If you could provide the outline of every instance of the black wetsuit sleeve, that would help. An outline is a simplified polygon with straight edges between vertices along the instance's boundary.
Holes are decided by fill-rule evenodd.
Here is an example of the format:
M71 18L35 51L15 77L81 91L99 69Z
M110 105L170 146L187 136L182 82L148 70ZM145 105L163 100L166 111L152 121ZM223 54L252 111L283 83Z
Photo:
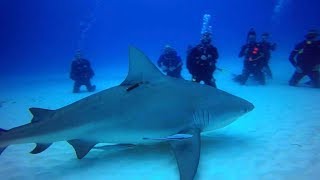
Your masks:
M95 75L90 63L88 60L85 60L84 63L88 68L87 71L88 69L89 77L91 78Z
M214 54L213 58L215 62L216 62L219 57L218 51L216 47L213 47L213 56Z
M320 64L320 40L318 41L317 42L317 56L316 60L317 64Z
M263 49L262 45L260 44L258 44L259 49L263 50L258 52L260 53L259 54L257 58L258 62L258 67L262 69L264 67L265 63L265 58L269 58L268 55L268 53L264 50Z
M295 59L296 56L301 49L302 47L301 48L301 43L299 44L297 44L294 49L294 50L291 51L289 58L290 63L295 67L297 66L297 63Z
M74 80L76 79L76 63L73 61L71 65L70 76L71 79Z
M193 73L193 65L195 61L196 55L197 48L196 50L196 48L192 48L190 51L190 53L188 53L187 58L186 65L188 70L192 75Z
M88 64L90 73L90 77L93 77L95 74L93 70L89 61L88 60Z

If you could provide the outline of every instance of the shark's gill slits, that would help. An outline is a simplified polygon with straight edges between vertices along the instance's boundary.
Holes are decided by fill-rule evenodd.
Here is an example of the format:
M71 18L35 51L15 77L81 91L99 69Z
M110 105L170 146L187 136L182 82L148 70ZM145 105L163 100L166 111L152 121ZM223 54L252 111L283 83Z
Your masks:
M209 111L205 110L198 110L194 112L193 113L193 122L195 126L196 127L202 129L210 124L210 122L212 118L212 116Z

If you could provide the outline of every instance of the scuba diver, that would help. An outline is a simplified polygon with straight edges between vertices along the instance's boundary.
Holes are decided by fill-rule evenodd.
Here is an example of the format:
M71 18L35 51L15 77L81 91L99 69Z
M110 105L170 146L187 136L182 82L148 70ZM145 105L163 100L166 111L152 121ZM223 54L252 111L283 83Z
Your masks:
M85 85L88 91L91 92L95 91L96 87L96 86L91 84L90 80L94 75L94 73L91 67L90 62L86 59L82 58L81 52L79 51L77 51L75 57L75 58L72 62L70 76L71 79L74 80L73 93L79 93L80 91L80 87L83 85Z
M276 48L276 43L273 43L269 42L269 33L263 33L261 37L261 41L260 44L264 53L263 65L263 69L262 70L266 75L268 77L271 79L273 78L272 76L272 72L270 68L269 63L271 56L271 51L274 51Z
M320 41L316 39L319 35L319 33L315 30L309 30L309 31L305 36L305 40L297 44L294 49L291 53L289 57L289 60L294 67L295 67L295 71L291 78L289 82L289 85L294 86L296 86L301 79L305 76L307 75L310 79L311 81L311 85L316 88L320 88Z
M161 70L166 73L166 75L177 78L182 78L181 74L182 66L183 64L181 59L180 56L177 55L177 51L169 45L166 45L164 48L163 53L161 54L157 63Z
M187 60L187 68L192 76L192 81L197 82L199 82L198 83L202 81L206 84L216 88L215 78L214 80L213 74L216 68L216 63L219 56L218 53L217 48L212 45L211 42L211 34L210 32L206 32L202 34L201 41L197 46L188 49Z
M256 42L256 33L253 28L249 30L247 37L247 44L243 45L239 54L239 57L244 57L244 63L243 67L242 74L235 77L234 80L242 85L244 85L251 74L255 77L255 79L262 85L266 84L265 83L265 78L263 72L262 72L264 56L263 50L260 44Z

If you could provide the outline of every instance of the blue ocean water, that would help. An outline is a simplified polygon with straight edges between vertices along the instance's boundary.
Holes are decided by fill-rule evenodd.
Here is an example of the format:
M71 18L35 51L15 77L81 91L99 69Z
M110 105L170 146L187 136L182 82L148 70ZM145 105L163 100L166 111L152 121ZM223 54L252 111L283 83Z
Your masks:
M16 74L36 74L40 72L63 73L69 71L69 67L75 51L80 47L87 58L91 60L95 67L112 66L127 66L127 45L134 45L143 50L153 61L157 59L164 45L169 44L177 48L178 52L185 61L186 46L198 43L202 24L202 16L209 13L212 17L211 22L213 33L213 40L219 51L221 59L225 61L236 61L240 47L245 41L247 31L252 27L256 29L257 33L271 32L273 41L278 43L278 49L276 53L288 54L295 43L301 40L309 28L320 28L319 1L315 0L302 1L284 0L259 1L245 0L240 1L236 0L218 1L203 0L199 1L193 0L155 1L143 0L127 1L107 0L70 0L66 1L34 0L25 1L21 0L1 0L0 5L0 47L1 51L0 56L1 62L0 73L5 75Z
M160 54L165 43L176 47L184 62L188 45L196 45L199 41L203 14L210 14L214 45L218 48L220 55L218 62L231 72L239 72L242 68L241 59L237 58L241 45L245 42L247 31L253 27L259 35L264 32L270 32L272 36L271 40L279 45L270 64L276 77L266 86L239 86L222 73L216 73L218 86L231 93L252 101L256 107L250 114L219 132L208 137L204 137L200 165L198 172L199 179L271 179L318 179L320 170L319 149L319 107L313 102L319 102L318 90L310 88L294 88L287 86L290 68L281 66L290 66L287 58L295 43L299 42L310 28L320 29L320 14L318 9L320 4L318 0L301 1L293 0L228 0L224 1L196 0L141 0L129 1L107 0L0 0L0 82L5 85L1 87L0 102L1 128L7 129L28 123L32 117L28 111L28 107L39 107L51 109L60 108L92 93L71 94L72 83L68 75L70 64L76 50L81 48L86 58L90 59L97 76L93 81L97 86L99 91L121 82L122 78L113 78L108 75L118 73L124 76L127 68L128 46L133 45L141 49L155 62ZM178 179L178 169L168 147L142 148L111 154L93 150L81 161L76 160L73 150L66 142L57 142L45 152L34 156L27 153L35 144L14 145L7 148L1 156L0 179L129 179L140 179L144 177L151 179ZM52 78L53 75L59 75L60 80ZM10 76L17 76L14 81L10 81ZM6 79L4 84L2 78Z

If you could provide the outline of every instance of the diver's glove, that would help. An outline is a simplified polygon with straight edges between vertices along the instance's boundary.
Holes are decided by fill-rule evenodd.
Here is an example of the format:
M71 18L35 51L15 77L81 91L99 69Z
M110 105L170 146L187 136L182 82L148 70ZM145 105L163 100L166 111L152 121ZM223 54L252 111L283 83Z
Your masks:
M294 67L296 68L296 72L299 73L303 73L303 70L298 66Z
M320 72L320 64L316 64L318 65L315 65L313 69L312 70L312 71L316 71Z

